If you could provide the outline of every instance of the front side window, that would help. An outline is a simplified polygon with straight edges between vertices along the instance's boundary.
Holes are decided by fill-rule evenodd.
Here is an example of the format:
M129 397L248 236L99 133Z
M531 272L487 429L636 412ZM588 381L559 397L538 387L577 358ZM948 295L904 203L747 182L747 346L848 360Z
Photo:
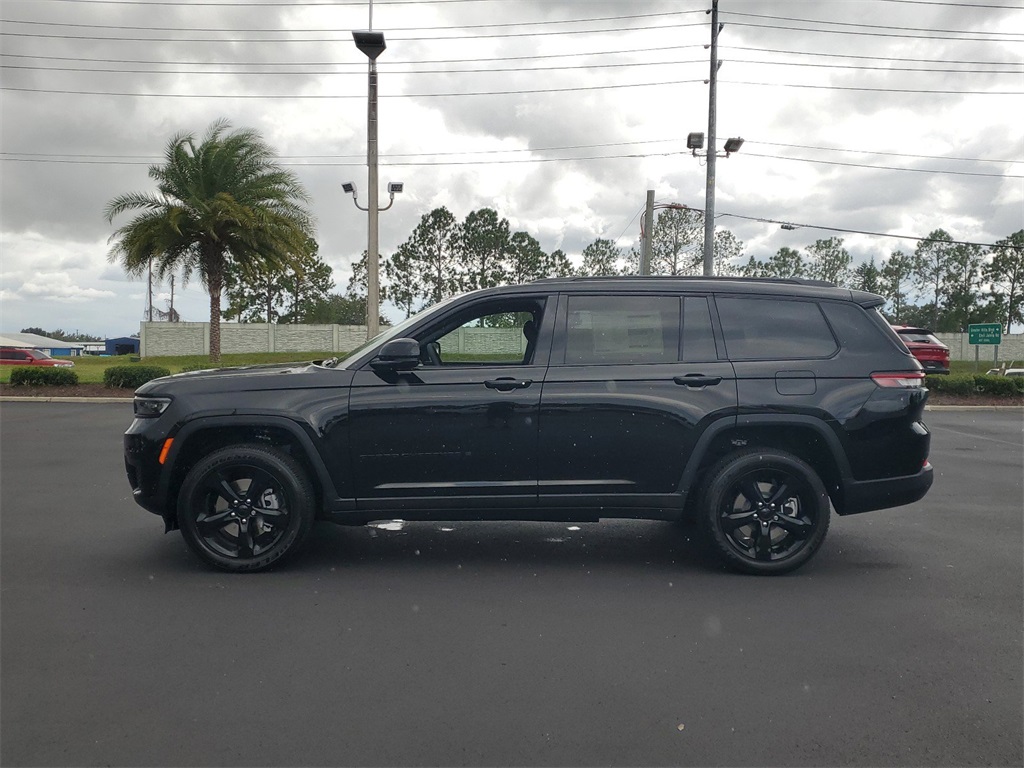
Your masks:
M571 365L651 363L676 362L679 357L680 300L676 297L644 296L570 296L568 300L565 363Z
M718 298L716 302L729 357L734 360L808 359L829 357L837 351L837 344L817 302L759 298Z
M419 335L422 350L421 359L424 365L445 366L501 365L527 365L533 362L544 302L531 298L512 302L490 303L464 311Z

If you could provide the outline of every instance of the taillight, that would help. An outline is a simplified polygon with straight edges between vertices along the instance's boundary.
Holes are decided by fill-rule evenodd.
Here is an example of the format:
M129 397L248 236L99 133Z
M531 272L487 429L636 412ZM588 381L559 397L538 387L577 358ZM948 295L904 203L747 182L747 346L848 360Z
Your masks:
M882 373L875 373L871 375L872 380L880 387L895 388L919 388L924 386L925 380L925 372L884 372Z

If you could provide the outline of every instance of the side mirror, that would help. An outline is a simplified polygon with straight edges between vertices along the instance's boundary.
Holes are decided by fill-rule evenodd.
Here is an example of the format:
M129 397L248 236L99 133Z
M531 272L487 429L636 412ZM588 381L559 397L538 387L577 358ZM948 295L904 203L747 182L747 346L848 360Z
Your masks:
M420 364L420 345L415 339L407 338L400 338L389 341L383 345L377 355L370 363L372 369L380 371L408 371L416 369Z

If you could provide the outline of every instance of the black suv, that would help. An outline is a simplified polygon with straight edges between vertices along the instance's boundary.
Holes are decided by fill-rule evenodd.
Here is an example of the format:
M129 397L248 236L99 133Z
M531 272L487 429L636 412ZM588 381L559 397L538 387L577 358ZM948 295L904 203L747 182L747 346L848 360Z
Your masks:
M317 518L350 525L385 519L591 521L614 518L697 519L713 550L739 571L780 574L804 564L823 543L833 505L840 516L906 504L922 498L932 483L928 431L921 420L927 394L920 365L878 312L882 297L808 281L638 277L557 279L478 291L444 301L390 329L342 360L191 372L149 382L135 392L135 419L125 435L126 466L135 501L181 531L190 547L207 562L232 572L261 570L298 551Z

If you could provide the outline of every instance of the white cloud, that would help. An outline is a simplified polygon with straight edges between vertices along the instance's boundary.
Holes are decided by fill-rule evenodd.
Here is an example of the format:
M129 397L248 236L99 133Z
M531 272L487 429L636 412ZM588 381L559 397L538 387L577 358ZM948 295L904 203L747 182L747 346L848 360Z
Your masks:
M134 331L145 307L141 288L105 260L112 226L102 217L106 201L125 191L153 189L146 164L158 160L169 137L183 130L201 134L216 117L260 130L302 179L311 194L322 256L335 268L338 287L346 285L350 263L366 248L366 218L339 189L345 179L358 183L365 204L366 59L351 43L350 30L367 27L366 6L245 6L10 3L4 30L37 34L5 42L5 62L38 69L5 69L4 86L51 92L5 91L0 123L0 224L4 245L0 292L5 302L3 328L47 324L121 336ZM376 1L373 26L386 32L389 47L380 60L381 181L404 180L405 192L381 218L381 251L393 251L429 209L445 204L458 216L489 205L546 247L578 254L595 236L635 241L638 211L650 186L659 200L704 207L705 167L683 149L686 132L707 129L707 3L694 0L571 2L567 0L399 4ZM1024 10L949 5L732 0L722 3L718 134L748 139L740 154L718 163L717 206L721 219L759 257L785 246L800 248L832 232L807 228L788 232L754 218L920 237L941 226L959 239L993 242L1024 226L1023 146L1018 115L1020 92L1019 36L1024 32ZM913 247L912 240L848 235L857 259ZM205 319L210 310L200 285L176 287L175 306L188 319ZM18 20L139 27L100 33L73 27L18 26ZM568 24L542 22L655 13L666 16ZM193 97L81 95L83 91L197 95ZM486 96L412 96L412 94L530 91ZM1005 66L958 65L958 61L1009 62ZM287 94L330 98L237 98ZM216 42L257 37L281 42ZM935 158L1003 160L1000 164ZM627 82L633 87L582 90ZM208 43L144 38L210 39ZM583 69L586 64L631 65ZM199 74L212 70L250 74Z

